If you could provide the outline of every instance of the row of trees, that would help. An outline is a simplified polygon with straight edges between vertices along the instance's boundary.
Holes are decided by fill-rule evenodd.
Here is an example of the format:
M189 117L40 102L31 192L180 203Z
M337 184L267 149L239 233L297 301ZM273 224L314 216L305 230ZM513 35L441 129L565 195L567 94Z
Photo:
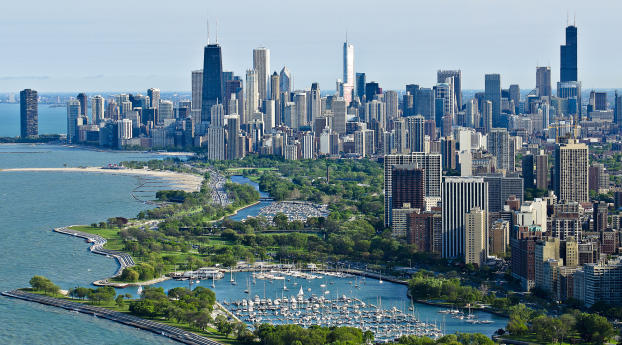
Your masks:
M495 343L488 337L480 333L458 333L444 336L436 340L428 337L408 336L404 336L398 339L396 345L468 345L494 345Z
M441 299L462 306L478 302L483 302L486 295L478 289L468 286L463 286L458 278L451 278L435 277L427 271L418 271L409 281L409 291L414 298L421 299Z
M60 291L60 287L56 285L50 280L46 277L35 275L30 279L29 283L34 291L41 291L47 294L58 294Z

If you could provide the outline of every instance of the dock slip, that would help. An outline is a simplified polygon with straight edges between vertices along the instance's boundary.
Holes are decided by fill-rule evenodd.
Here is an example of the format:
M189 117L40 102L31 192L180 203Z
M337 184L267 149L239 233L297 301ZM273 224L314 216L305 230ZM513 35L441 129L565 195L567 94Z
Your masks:
M224 345L207 338L184 330L179 328L163 324L158 322L140 318L132 315L118 312L103 308L37 294L30 293L18 290L14 290L0 293L4 296L42 304L82 313L109 320L155 333L166 337L184 344L195 345Z

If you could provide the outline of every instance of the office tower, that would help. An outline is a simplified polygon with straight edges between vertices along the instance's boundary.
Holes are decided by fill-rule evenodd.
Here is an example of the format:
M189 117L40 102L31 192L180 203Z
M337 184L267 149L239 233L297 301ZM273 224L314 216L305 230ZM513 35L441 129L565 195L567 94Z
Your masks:
M485 100L482 105L482 117L481 115L482 123L481 127L482 129L484 134L489 133L493 127L492 121L493 111L493 106L491 101L487 100Z
M265 129L268 130L272 129L276 126L275 117L275 111L276 107L275 105L275 101L271 99L264 101L264 119Z
M536 67L536 87L537 93L539 97L552 97L551 78L551 68L548 66Z
M513 114L519 113L518 108L519 110L520 96L520 88L518 84L511 84L509 88L509 98L513 103L513 108L511 109Z
M269 97L269 85L270 59L270 50L264 47L260 47L253 50L253 68L256 72L257 84L258 95L259 99L263 101Z
M464 253L464 260L465 264L476 264L480 266L484 263L487 257L487 242L486 219L487 215L485 211L478 207L473 207L465 216L465 228Z
M447 171L452 170L456 170L457 166L457 159L456 142L454 138L450 136L446 136L441 139L441 153L442 157L443 169Z
M396 91L386 91L384 94L384 99L386 111L386 120L392 120L398 117L399 113L398 111L399 107L399 100L398 95Z
M67 144L73 144L77 142L78 134L78 120L81 114L80 111L81 103L76 99L70 99L67 103Z
M589 153L587 145L577 142L569 138L568 143L558 143L555 148L555 161L553 181L553 188L558 199L558 202L569 202L573 201L580 202L589 202L588 179Z
M314 124L316 119L322 115L321 104L321 94L319 86L319 83L312 83L311 90L307 92L308 96L308 100L307 105L308 103L307 115L312 127Z
M245 109L244 100L244 93L243 82L239 77L235 76L232 80L227 80L225 83L224 100L223 104L225 109L226 114L244 114Z
M207 160L225 160L225 131L224 127L218 126L213 126L208 128L207 133L208 140Z
M113 121L117 121L120 120L120 115L119 106L115 100L114 98L109 100L108 104L106 106L106 110L104 116L105 119L109 119Z
M167 100L160 100L158 108L159 108L158 115L158 122L160 123L164 123L167 119L171 120L175 118L174 115L173 103L171 101Z
M560 82L574 81L578 81L577 54L577 30L576 26L570 25L566 27L566 40L565 45L560 46Z
M500 257L504 256L507 251L507 248L509 244L509 221L498 219L491 224L490 235L490 240L489 253L496 256Z
M150 88L147 92L150 102L149 106L152 108L156 108L156 110L159 106L160 98L160 89L154 88Z
M424 116L425 120L435 120L435 97L434 90L430 88L418 88L415 93L414 100L415 114Z
M542 152L536 156L536 187L539 189L548 189L549 184L548 183L548 175L549 171L548 164L548 156Z
M275 125L279 125L282 123L281 104L280 78L279 74L275 71L270 78L270 99L274 101L273 103L274 109L274 121Z
M510 158L510 140L508 131L504 128L494 128L487 134L487 144L488 152L496 157L496 168L505 170L507 172L513 171L513 167L510 166L511 159Z
M439 83L434 86L434 90L435 104L436 106L435 119L437 127L442 127L442 117L448 115L453 117L454 113L454 103L453 88L452 83ZM449 81L453 80L450 77L448 80Z
M354 58L354 46L348 43L347 38L343 46L343 96L347 105L352 101L353 93L355 86Z
M341 135L346 134L347 109L346 101L342 98L333 99L332 105L333 115L333 130L337 133Z
M384 156L384 186L385 194L384 199L385 225L388 226L391 224L392 186L392 175L391 173L393 165L412 164L419 169L423 169L425 173L425 198L437 200L441 197L441 154L431 154L420 152L414 152L409 154L392 154Z
M203 77L203 70L196 70L191 72L191 76L192 98L192 110L201 110L202 89Z
M220 44L207 44L204 49L203 80L202 86L201 113L201 122L209 123L210 121L211 106L215 104L222 103L224 98L223 85L222 52Z
M291 92L292 90L292 84L293 80L292 79L291 72L284 66L280 72L280 92Z
M118 132L119 146L123 146L122 140L127 140L131 139L133 135L132 130L132 120L128 119L123 119L119 121L118 130Z
M241 158L239 145L240 119L239 115L234 114L232 115L227 115L226 118L227 131L226 156L226 160L231 160Z
M244 124L248 123L252 115L258 110L259 104L258 80L257 76L257 72L254 70L246 70L246 107L244 116L241 119L241 123Z
M484 180L488 186L488 212L499 212L503 211L506 201L513 196L520 204L524 199L523 179L519 177L505 177L499 174L484 175Z
M522 165L522 174L524 182L524 188L526 189L535 187L534 182L534 156L531 154L527 154L523 156Z
M592 91L590 92L589 105L591 106L591 110L594 111L602 111L607 110L607 93L605 92L601 92Z
M485 74L485 100L492 102L492 115L491 113L492 127L497 128L506 127L501 118L501 83L499 74Z
M456 111L460 110L462 106L461 79L461 70L437 70L437 83L445 83L448 78L453 78L452 93L454 96L454 103L456 106Z
M374 131L369 129L362 129L354 132L354 142L355 152L363 157L370 156L374 154Z
M294 96L294 100L296 107L296 114L298 118L297 122L298 124L298 128L308 125L307 116L307 100L306 93L302 92L297 92Z
M365 73L356 73L356 83L355 87L356 91L356 95L359 99L359 101L363 102L363 96L365 95L366 75Z
M22 138L38 135L38 95L37 91L30 89L25 89L20 92L20 134Z
M284 119L284 124L288 127L293 129L296 128L296 129L300 127L299 124L298 120L299 120L296 110L296 103L292 102L285 102L284 105L284 109L283 113Z
M416 208L422 211L425 210L425 172L412 164L398 164L391 167L392 181L392 203L391 207L394 209L405 208Z
M472 209L479 207L486 215L488 211L488 186L482 177L445 177L442 186L442 228L443 240L442 257L449 258L460 258L464 256L465 238L466 216ZM484 229L489 228L485 224ZM485 238L488 238L487 233Z
M407 153L407 148L409 147L409 143L407 141L407 123L405 118L399 118L393 121L393 145L395 152L400 154Z
M88 117L88 96L84 93L80 93L77 95L77 99L80 103L80 116L83 117Z
M365 86L365 92L366 102L371 102L376 96L377 95L381 93L381 89L378 83L371 81L373 82L366 83Z
M105 101L103 97L99 95L92 97L92 112L91 110L92 116L92 124L96 125L100 125L98 124L105 119L104 118Z
M420 115L408 117L406 119L408 125L409 141L410 152L425 152L425 118Z

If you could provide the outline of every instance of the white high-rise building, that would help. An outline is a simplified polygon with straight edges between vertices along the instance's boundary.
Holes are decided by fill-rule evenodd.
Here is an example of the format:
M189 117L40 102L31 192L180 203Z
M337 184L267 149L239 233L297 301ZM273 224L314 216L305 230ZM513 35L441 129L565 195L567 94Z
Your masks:
M99 95L92 97L92 104L91 102L92 110L92 123L95 125L99 125L100 122L103 121L104 117L105 101L103 97Z
M271 99L264 101L264 107L265 111L264 118L264 122L265 128L267 131L275 127L275 101Z
M153 108L159 108L160 94L160 89L154 88L149 88L147 94L148 92L149 102L149 106Z
M399 98L397 92L392 90L384 92L384 97L386 112L386 120L392 120L398 117L399 102Z
M251 115L255 113L258 109L259 105L258 83L257 72L254 70L247 70L246 75L246 109L244 118L242 120L242 125L248 122Z
M352 100L352 95L354 88L355 79L354 64L354 46L346 41L343 46L343 80L342 84L343 90L343 97L348 105Z
M313 159L314 147L314 137L312 132L308 132L303 136L302 141L302 159Z
M510 163L514 160L510 158L511 153L510 150L510 138L507 129L503 128L492 128L487 135L487 146L488 152L496 157L496 168L505 170L507 172L511 172L514 170Z
M174 113L173 104L171 101L167 100L160 100L159 104L158 121L159 123L163 123L168 119L174 119Z
M220 126L216 126L214 127L209 127L207 131L208 143L208 152L207 158L210 160L225 160L225 128Z
M465 242L466 216L472 209L479 207L486 215L488 210L488 186L483 177L444 177L441 200L442 206L442 257L449 258L462 258L464 254ZM488 239L487 226L485 224L486 234L485 238Z
M119 141L124 140L128 140L132 138L132 120L130 119L123 119L118 122L118 137ZM120 145L122 145L121 142Z
M225 123L224 105L220 104L215 104L210 108L211 122L210 126L213 127L224 127Z
M253 50L253 68L256 72L257 86L259 99L262 100L269 98L269 84L270 62L270 50L264 47L260 47Z

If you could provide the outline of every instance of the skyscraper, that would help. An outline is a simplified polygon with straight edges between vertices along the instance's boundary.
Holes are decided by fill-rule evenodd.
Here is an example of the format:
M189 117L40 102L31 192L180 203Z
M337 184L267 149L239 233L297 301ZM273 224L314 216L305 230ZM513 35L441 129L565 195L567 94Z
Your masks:
M361 102L365 94L366 74L364 73L356 73L355 92L356 96L358 97Z
M160 89L154 88L150 88L147 92L150 102L150 107L152 108L156 108L156 110L159 106L160 98Z
M549 171L548 166L548 156L542 152L536 156L536 187L539 189L548 189L548 175Z
M443 182L442 195L442 256L446 258L460 258L464 255L465 241L466 215L473 209L478 208L487 214L488 210L488 186L482 177L445 177ZM485 224L484 229L488 229Z
M201 115L201 121L209 123L210 122L211 106L218 103L222 103L224 99L222 61L222 54L220 44L207 44L204 49L203 80L202 86Z
M72 144L77 142L78 128L78 120L81 114L80 111L81 103L76 99L70 99L67 103L67 143Z
M258 110L259 104L258 80L257 76L257 72L254 70L246 70L246 107L244 117L241 118L241 124L244 124L248 122L253 114Z
M551 80L551 70L549 66L544 66L542 67L536 67L536 88L538 92L539 97L552 97Z
M534 181L534 156L531 154L527 154L523 156L522 165L522 172L524 183L524 189L531 188L535 188Z
M92 124L97 125L104 119L105 100L104 99L101 95L97 95L92 98Z
M260 47L253 50L253 68L256 73L257 83L257 87L259 100L264 100L270 97L268 91L270 86L269 83L270 61L270 50L264 47Z
M457 110L461 109L462 105L461 80L461 70L437 70L437 83L445 83L448 78L453 78L453 93Z
M201 111L202 88L203 80L203 70L196 70L192 72L191 76L192 98L192 110L197 110Z
M553 188L557 197L559 202L569 202L573 201L580 202L589 202L588 174L589 158L588 146L582 143L577 143L576 140L569 139L567 143L557 143L555 150L555 161L553 181Z
M578 81L577 54L577 28L573 25L566 26L566 40L565 45L560 45L560 82L574 81Z
M384 99L386 106L386 117L387 121L392 120L397 118L399 114L399 100L398 95L396 91L391 90L384 93Z
M354 46L346 41L343 46L343 97L348 105L352 100L352 96L355 85L354 64Z
M22 138L38 135L38 95L37 91L30 89L25 89L20 92L20 134Z
M492 101L492 115L491 113L492 127L494 128L507 127L501 119L501 83L499 74L485 74L485 101Z
M333 100L332 104L333 116L333 131L339 134L346 134L347 107L344 98L338 98Z
M421 152L414 152L409 154L392 154L384 156L384 182L385 192L384 201L385 209L384 207L385 216L384 221L386 226L391 225L392 216L391 212L392 198L392 165L413 164L416 168L424 170L425 176L425 198L438 199L441 195L441 154L429 154Z
M425 174L423 169L418 169L414 164L392 165L392 203L391 207L394 209L405 208L417 208L422 211L425 210ZM404 207L406 203L409 207Z
M494 128L487 134L487 145L488 151L496 157L496 168L505 170L506 172L510 172L514 170L510 163L514 159L510 159L510 140L508 131L504 128Z
M409 138L410 145L409 146L411 152L425 152L425 118L419 114L415 116L407 117Z
M465 264L476 264L480 266L485 262L487 255L487 240L488 238L486 228L486 212L478 207L473 207L465 216L465 230L464 253L464 260Z
M88 96L84 93L80 93L77 95L77 99L80 103L80 115L83 117L87 117L88 119Z
M292 78L291 73L287 68L285 65L280 72L280 92L291 92L292 88Z

